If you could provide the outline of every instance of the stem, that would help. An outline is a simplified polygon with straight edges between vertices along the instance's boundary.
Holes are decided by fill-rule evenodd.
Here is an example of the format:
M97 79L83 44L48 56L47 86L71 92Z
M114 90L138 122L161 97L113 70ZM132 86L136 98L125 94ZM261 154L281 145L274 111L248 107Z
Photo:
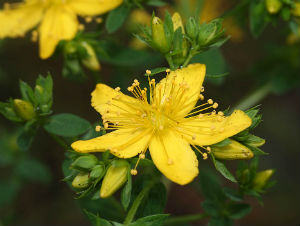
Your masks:
M123 224L126 225L130 224L134 218L135 215L137 210L143 199L148 193L152 187L156 182L156 180L151 181L146 187L143 188L134 201L126 216Z
M63 139L58 136L54 134L49 133L52 138L60 145L65 149L69 149L69 146L65 143Z
M272 86L270 83L266 83L266 84L259 88L255 90L247 96L234 107L233 109L236 109L245 110L257 104L258 103L271 92Z
M230 17L231 16L237 12L245 6L251 1L249 0L243 0L230 10L224 13L221 17L222 18Z
M171 70L177 69L174 64L172 58L169 54L166 54L165 57L169 65Z
M190 222L200 220L205 218L209 216L208 215L204 213L201 213L197 214L187 215L183 216L173 217L170 218L165 221L164 226L171 225L184 225L188 222Z
M194 53L191 52L193 51L190 51L187 57L182 66L182 67L186 67L189 63L192 58L193 58L194 54Z

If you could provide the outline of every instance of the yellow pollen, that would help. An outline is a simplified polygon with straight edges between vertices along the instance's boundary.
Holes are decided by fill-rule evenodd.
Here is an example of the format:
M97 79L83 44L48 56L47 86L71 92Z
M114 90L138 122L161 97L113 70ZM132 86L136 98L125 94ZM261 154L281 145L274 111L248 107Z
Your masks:
M211 148L210 147L206 147L207 152L210 153L211 152Z
M146 74L149 75L151 75L152 71L151 73L151 70L146 70Z
M203 153L203 159L206 160L208 158L207 153Z
M166 73L170 73L171 70L170 69L166 69Z
M207 103L211 105L212 103L213 105L213 100L212 99L208 99Z
M94 18L90 17L85 17L85 22L88 23L92 22L92 19Z
M223 116L224 116L224 114L221 110L220 112L219 110L218 115Z
M131 92L133 91L133 87L131 86L126 89Z
M137 175L137 173L138 173L136 169L131 169L130 173L132 174L130 175Z
M83 24L79 24L78 29L79 31L83 31L85 27Z
M109 123L104 123L104 128L107 129L109 125L107 124Z
M31 41L33 42L36 42L38 39L38 33L36 30L32 31L31 35L32 33L31 37Z
M98 132L101 130L101 126L97 125L95 128L95 131Z
M211 115L216 115L216 111L214 109L211 113Z
M116 87L115 90L115 91L119 92L121 90L120 87Z
M200 94L199 97L200 100L204 100L204 95Z
M213 108L216 109L218 107L218 103L216 102L213 104Z
M204 87L202 85L200 92L204 92Z
M145 153L144 155L143 153L139 155L140 160L141 159L145 159Z
M102 24L103 19L100 17L99 17L95 19L96 23L100 24L101 22Z

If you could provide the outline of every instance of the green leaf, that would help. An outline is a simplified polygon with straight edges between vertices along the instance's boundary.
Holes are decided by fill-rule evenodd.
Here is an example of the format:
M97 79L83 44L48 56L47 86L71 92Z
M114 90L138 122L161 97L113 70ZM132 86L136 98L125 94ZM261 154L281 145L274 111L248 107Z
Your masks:
M230 213L229 217L236 220L242 218L251 212L252 209L250 205L245 203L233 203L235 204L231 204L228 209Z
M237 183L237 180L235 178L221 161L215 159L213 155L214 154L209 155L211 156L216 169L226 178L231 181L235 183Z
M224 190L223 191L227 198L231 199L233 201L239 202L243 201L243 198L241 194L236 190L226 187L222 189Z
M61 136L72 137L80 135L84 133L91 127L90 123L86 120L75 115L67 113L61 113L63 114L59 114L51 116L44 126L44 129L48 132L57 135Z
M219 216L220 212L218 208L219 208L218 204L216 202L208 200L205 200L205 201L201 203L201 205L205 212L206 213L210 216L212 217L216 217Z
M211 145L214 147L223 147L229 145L231 143L230 139L226 138L226 139L218 143Z
M250 4L250 30L253 36L256 38L261 34L267 25L268 24L267 17L267 12L265 6L265 2L260 0L252 0Z
M108 221L104 219L99 217L99 216L87 211L88 210L84 210L84 212L92 224L92 225L97 226L112 226L112 224Z
M16 173L24 179L30 181L38 182L43 183L49 183L51 179L51 172L47 166L39 161L35 159L31 158L25 158L18 162L16 168Z
M22 81L20 81L19 85L22 98L22 99L32 103L35 103L35 99L33 90L32 89L28 84Z
M169 215L167 214L155 214L157 215L153 215L137 219L136 221L129 224L129 226L158 226L163 225L164 221L166 220Z
M147 3L147 5L157 7L161 7L166 5L168 3L166 3L161 0L148 0Z
M11 181L0 181L0 207L7 205L7 204L11 204L16 197L21 187L20 185L21 185L18 181L14 181L10 180Z
M127 210L128 207L130 203L131 199L132 182L132 178L130 172L130 170L128 170L128 177L127 182L122 191L121 196L121 202L125 210Z
M108 33L112 33L119 29L122 25L127 17L130 11L130 7L127 6L129 5L123 4L121 6L113 10L108 14L105 25L108 32Z
M33 141L39 125L35 124L35 121L28 121L22 128L17 138L17 143L20 149L24 151L28 150L30 147Z
M208 224L208 226L232 226L232 222L229 218L228 220L228 217L214 217L212 218L211 218Z

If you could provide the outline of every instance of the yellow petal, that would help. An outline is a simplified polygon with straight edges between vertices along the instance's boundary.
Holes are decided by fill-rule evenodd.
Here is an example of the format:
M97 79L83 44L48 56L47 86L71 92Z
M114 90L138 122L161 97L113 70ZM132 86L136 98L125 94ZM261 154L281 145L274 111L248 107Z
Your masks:
M179 27L181 27L183 35L185 33L183 24L180 14L177 12L175 12L172 16L173 28L175 32Z
M104 117L108 119L112 122L117 122L119 117L129 113L134 114L136 114L136 112L139 108L138 107L140 104L138 100L129 96L122 94L119 90L119 92L106 85L102 84L97 84L96 88L95 89L92 93L92 97L91 102L92 106Z
M176 183L183 185L188 183L192 181L198 174L198 162L195 154L186 140L182 139L181 136L170 130L166 130L158 134L154 135L150 142L149 150L153 161L156 166L167 178Z
M124 0L69 0L67 4L74 10L77 14L85 16L92 16L105 13L119 6L123 1Z
M216 115L205 115L201 118L187 118L182 121L179 125L183 133L183 136L192 143L199 145L209 145L217 143L242 131L250 126L252 122L250 118L247 115L247 114L240 110L236 110L228 117Z
M173 71L158 83L156 87L156 95L157 99L160 99L160 105L166 104L166 99L169 99L170 106L169 104L168 108L170 109L170 114L175 118L179 117L180 118L184 117L187 113L191 111L197 102L199 98L199 96L203 81L205 76L206 68L204 64L190 64L187 68L180 69Z
M50 57L53 53L57 45L60 40L69 40L73 38L76 34L78 26L78 22L75 13L71 11L67 6L58 4L60 5L55 5L49 8L46 12L40 27L39 29L40 35L40 57L44 59Z
M11 37L15 37L22 36L29 30L35 27L40 21L42 17L43 9L43 4L37 3L26 2L26 3L15 4L11 6L11 9L5 9L0 11L0 38Z
M138 129L132 128L134 129L120 129L104 135L93 139L87 140L82 140L74 142L71 146L75 151L83 153L96 152L103 152L107 150L111 150L111 153L121 158L130 158L145 150L148 146L151 135L150 130Z

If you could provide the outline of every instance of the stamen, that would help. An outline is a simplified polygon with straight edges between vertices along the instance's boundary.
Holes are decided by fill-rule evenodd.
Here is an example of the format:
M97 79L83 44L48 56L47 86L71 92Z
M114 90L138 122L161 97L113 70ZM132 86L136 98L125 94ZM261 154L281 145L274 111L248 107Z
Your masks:
M146 70L146 74L149 75L151 75L152 71L151 73L151 70Z
M213 100L212 99L208 99L207 102L208 104L212 105L213 104Z
M102 24L103 19L100 17L99 17L95 19L96 23L100 24L101 22Z
M213 104L213 108L216 109L218 107L218 103L216 102Z
M87 17L85 17L85 22L87 23L91 23L93 18L89 16Z
M131 169L130 173L132 174L130 175L137 175L138 171L135 169Z
M101 128L101 126L97 125L95 128L96 133L97 132L100 132Z

